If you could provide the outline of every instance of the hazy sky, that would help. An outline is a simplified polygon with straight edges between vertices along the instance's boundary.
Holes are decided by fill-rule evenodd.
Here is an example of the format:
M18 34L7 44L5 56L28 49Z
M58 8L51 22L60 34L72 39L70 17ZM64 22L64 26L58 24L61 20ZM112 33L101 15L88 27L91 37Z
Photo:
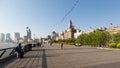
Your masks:
M77 0L0 0L0 33L10 33L19 32L23 35L26 34L26 28L27 26L31 29L32 33L32 34L36 34L36 37L46 36L46 35L50 34L51 30L55 30L56 32L60 32L65 30L70 19L72 19L73 25L80 28L82 31L90 29L90 27L95 28L102 26L109 27L110 24L108 23L112 22L114 26L119 25L120 27L120 0L79 0L79 2L78 4L70 14L65 18L63 22L61 22L62 19L68 11L69 11L76 1ZM56 26L52 26L55 24L57 24Z

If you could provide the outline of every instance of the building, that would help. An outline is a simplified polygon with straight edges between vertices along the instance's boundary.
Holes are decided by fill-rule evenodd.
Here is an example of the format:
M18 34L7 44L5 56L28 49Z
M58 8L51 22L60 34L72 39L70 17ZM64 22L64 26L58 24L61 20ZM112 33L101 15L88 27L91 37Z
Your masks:
M64 40L64 33L62 32L61 34L60 32L59 39Z
M49 34L47 37L48 40L51 40L51 36Z
M65 30L64 35L65 40L66 39L70 38L74 38L74 34L75 30L71 20L70 20L68 24L67 30Z
M0 35L0 42L5 42L5 35L6 34L2 33Z
M91 29L87 31L82 32L88 34L97 30L102 31L104 31L108 29L105 27L98 27L100 28L92 29Z
M20 42L18 41L22 38L20 38L20 33L19 32L15 32L14 37L14 41L16 42Z
M111 34L115 34L119 32L120 32L120 27L118 25L117 27L113 27L106 30L108 32Z
M95 29L91 29L87 31L84 31L83 34L86 34L84 33L88 34L95 31Z
M51 35L51 39L54 40L58 40L58 32L57 34L54 30Z
M83 32L78 28L76 28L76 30L74 34L74 38L78 38L78 36L80 36Z
M7 33L6 36L6 42L12 42L11 36L10 33Z
M24 42L27 42L27 36L24 36L23 38Z
M31 37L31 30L29 28L27 31L27 39L29 40L33 39Z
M75 30L71 20L70 20L68 24L68 26L66 30L60 34L59 39L63 39L61 40L65 39L74 38L74 34L76 30Z

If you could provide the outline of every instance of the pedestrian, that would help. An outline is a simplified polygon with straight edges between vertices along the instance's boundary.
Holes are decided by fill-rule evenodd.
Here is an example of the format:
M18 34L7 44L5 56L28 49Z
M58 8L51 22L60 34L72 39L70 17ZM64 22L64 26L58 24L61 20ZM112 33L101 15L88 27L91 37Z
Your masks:
M32 44L27 44L29 45L29 49L32 50Z
M41 48L42 43L40 42L39 46L40 45Z
M63 43L61 43L61 49L63 49Z
M50 42L50 46L52 46L52 42Z
M23 58L23 52L22 47L20 42L17 47L15 49L17 53L17 58Z

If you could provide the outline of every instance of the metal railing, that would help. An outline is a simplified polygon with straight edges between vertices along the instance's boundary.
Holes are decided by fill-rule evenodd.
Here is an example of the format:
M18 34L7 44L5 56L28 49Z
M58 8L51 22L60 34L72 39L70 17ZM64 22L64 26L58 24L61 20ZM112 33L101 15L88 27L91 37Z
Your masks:
M16 47L10 47L12 48L8 48L0 49L0 60L4 59L5 58L15 54L15 50L13 49Z
M15 47L9 47L11 48L6 48L0 49L0 61L6 58L16 54ZM23 44L22 48L24 52L26 52L32 50L32 44L30 44L26 45L28 44L24 45Z

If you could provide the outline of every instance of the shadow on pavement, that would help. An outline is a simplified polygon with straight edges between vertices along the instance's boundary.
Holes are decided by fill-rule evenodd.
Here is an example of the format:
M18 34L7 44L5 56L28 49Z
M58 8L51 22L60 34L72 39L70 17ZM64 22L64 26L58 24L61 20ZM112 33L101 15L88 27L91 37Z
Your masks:
M13 62L17 59L16 56L12 56L14 57L11 57L5 61L1 62L0 63L0 68L4 68L4 67L12 62Z
M45 49L43 49L42 61L42 68L47 68L47 60L46 56Z

